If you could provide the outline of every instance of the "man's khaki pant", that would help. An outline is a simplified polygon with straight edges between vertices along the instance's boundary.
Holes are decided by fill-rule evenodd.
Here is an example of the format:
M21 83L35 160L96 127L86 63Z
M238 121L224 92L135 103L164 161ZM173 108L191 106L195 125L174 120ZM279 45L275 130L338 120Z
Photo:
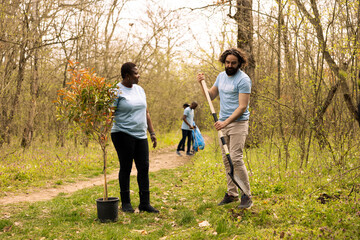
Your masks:
M246 167L243 160L243 151L245 143L246 138L248 134L248 121L239 121L237 122L232 122L222 130L226 143L229 149L231 159L233 163L234 167L234 175L238 176L244 183L250 193L250 186L248 174ZM221 140L220 142L222 153L223 161L225 166L227 181L227 191L228 195L233 196L237 196L239 195L237 186L233 182L228 174L230 171L230 166L222 145Z

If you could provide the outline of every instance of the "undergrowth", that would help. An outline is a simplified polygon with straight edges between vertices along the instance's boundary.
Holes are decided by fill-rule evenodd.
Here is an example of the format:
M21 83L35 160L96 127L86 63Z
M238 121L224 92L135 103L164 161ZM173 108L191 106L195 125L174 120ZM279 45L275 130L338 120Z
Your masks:
M296 145L291 147L291 157L285 170L285 161L274 152L269 154L271 147L265 143L260 147L246 150L244 159L250 174L250 180L254 204L250 210L239 210L236 202L223 206L216 206L226 191L225 174L217 141L206 145L204 150L196 154L190 163L182 167L150 173L151 204L160 210L160 214L139 213L127 214L120 212L118 222L102 224L97 220L95 199L101 197L102 187L98 186L81 190L71 195L62 194L50 201L31 203L12 204L0 206L0 238L5 239L283 239L360 239L360 193L358 159L347 159L348 163L342 166L334 165L324 156L313 154L306 168L299 169L300 163ZM139 204L138 189L135 175L131 179L131 198L134 208ZM117 181L110 181L109 186L109 196L118 196L119 187ZM210 135L209 139L216 139L216 135ZM329 167L324 162L329 163Z

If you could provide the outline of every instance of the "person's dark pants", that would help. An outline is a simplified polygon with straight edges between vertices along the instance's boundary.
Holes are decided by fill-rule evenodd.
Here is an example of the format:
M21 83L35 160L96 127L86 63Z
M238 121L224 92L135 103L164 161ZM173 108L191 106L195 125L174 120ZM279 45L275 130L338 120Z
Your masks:
M139 192L149 192L149 156L148 139L137 139L132 136L122 132L111 133L111 138L115 148L116 149L120 164L119 177L120 192L129 192L130 182L130 175L133 161L134 159L137 171L137 180L139 188Z
M187 153L190 153L192 134L192 130L186 130L182 129L182 138L179 143L177 149L177 151L183 150L185 146L186 137L187 139L188 137L187 146Z

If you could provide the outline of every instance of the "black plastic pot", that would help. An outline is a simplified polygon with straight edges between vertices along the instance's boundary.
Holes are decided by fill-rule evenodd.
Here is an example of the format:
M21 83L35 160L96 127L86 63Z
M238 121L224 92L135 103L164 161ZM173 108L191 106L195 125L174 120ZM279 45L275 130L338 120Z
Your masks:
M104 201L103 198L96 199L97 205L97 211L98 219L102 222L114 222L118 220L118 210L119 198L115 197L109 197L107 201Z

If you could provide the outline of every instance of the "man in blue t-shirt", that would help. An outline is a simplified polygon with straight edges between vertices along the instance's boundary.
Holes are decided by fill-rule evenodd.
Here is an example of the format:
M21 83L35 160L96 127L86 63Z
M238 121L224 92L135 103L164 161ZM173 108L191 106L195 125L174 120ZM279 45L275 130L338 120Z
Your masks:
M181 127L182 131L182 138L179 143L177 149L176 153L180 156L182 156L180 152L185 144L186 138L188 138L187 145L187 150L186 155L190 155L189 156L193 155L190 151L191 146L192 130L193 129L194 129L193 123L194 115L194 108L195 110L198 104L196 102L192 102L190 106L185 108L184 111L182 118L183 122Z
M225 70L219 74L213 86L208 91L212 100L219 96L220 98L220 108L219 119L214 125L217 131L222 130L226 143L228 146L230 154L234 167L234 174L238 176L244 183L250 194L250 188L249 179L246 167L243 160L243 150L248 132L249 106L251 87L251 81L248 75L239 69L247 65L247 59L245 53L239 49L231 48L222 53L219 60L225 65ZM227 174L227 191L224 198L218 205L222 205L239 200L238 195L239 195L237 186L233 182L231 178ZM242 194L239 208L250 208L252 204L251 196ZM223 161L225 166L226 172L230 172L230 166L224 151L222 148ZM197 80L200 84L204 78L204 74L197 74Z

